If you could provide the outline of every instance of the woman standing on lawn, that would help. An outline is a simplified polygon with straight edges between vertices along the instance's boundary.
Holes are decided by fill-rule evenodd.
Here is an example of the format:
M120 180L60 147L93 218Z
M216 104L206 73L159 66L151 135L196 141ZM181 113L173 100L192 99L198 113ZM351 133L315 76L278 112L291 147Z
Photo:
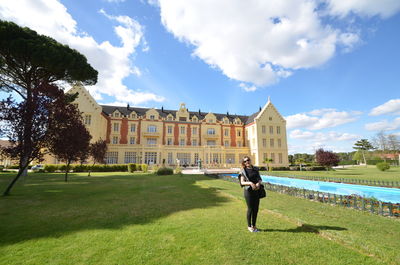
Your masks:
M256 226L257 216L259 208L259 204L260 200L258 193L262 180L261 179L258 168L254 167L251 163L250 157L244 156L242 163L242 168L240 172L240 184L244 189L244 195L248 209L247 210L247 218L248 230L251 232L259 232Z

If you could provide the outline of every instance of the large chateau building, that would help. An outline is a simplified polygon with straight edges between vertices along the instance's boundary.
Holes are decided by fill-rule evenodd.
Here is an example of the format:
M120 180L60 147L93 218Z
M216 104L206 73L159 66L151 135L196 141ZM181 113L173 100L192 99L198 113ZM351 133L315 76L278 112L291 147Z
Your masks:
M266 159L272 159L271 166L288 166L288 154L286 130L286 122L269 99L265 106L251 116L213 113L207 113L200 111L189 111L182 102L178 110L173 110L145 108L99 105L83 86L76 85L67 93L80 93L74 103L83 114L84 121L93 138L92 142L101 139L105 139L108 145L108 149L105 162L109 164L141 163L161 165L197 165L200 160L203 167L238 167L244 155L249 155L253 160L253 164L263 166ZM51 163L57 163L53 157L53 161L45 161Z

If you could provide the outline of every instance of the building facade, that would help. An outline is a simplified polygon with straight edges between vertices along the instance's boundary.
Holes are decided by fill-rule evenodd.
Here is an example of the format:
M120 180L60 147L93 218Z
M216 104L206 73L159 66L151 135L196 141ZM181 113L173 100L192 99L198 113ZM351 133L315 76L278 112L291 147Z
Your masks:
M145 108L99 105L83 86L74 86L68 93L79 93L78 97L74 102L83 114L84 122L93 137L92 142L101 139L105 139L108 145L108 149L105 162L109 164L142 163L159 165L163 164L172 166L177 165L198 165L199 161L206 167L238 167L244 155L252 157L254 165L262 166L267 165L263 162L268 158L272 159L271 166L288 166L288 154L286 130L286 122L269 99L264 107L250 116L240 115L209 113L199 111L189 111L182 102L178 110L173 110ZM48 158L46 162L51 163L58 163L54 158Z

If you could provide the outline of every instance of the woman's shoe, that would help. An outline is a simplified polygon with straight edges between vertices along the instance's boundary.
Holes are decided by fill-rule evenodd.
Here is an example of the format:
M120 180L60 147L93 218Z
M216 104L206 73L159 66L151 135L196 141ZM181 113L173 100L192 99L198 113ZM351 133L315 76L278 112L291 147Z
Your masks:
M254 227L248 227L249 232L255 232L253 228Z

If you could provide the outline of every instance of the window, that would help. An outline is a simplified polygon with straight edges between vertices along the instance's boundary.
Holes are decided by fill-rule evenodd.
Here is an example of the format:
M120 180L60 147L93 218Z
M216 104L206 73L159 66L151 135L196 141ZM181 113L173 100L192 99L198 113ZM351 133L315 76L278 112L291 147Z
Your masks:
M224 141L224 145L225 147L229 147L229 141Z
M137 160L137 153L135 152L125 152L125 156L124 160L126 164L129 163L135 163L139 162Z
M169 165L173 164L173 154L171 151L169 154L168 152L167 158L167 162Z
M241 130L237 130L237 136L240 137L241 135ZM253 128L254 128L254 127L253 126Z
M229 120L226 118L224 118L223 123L225 124L229 124Z
M242 147L242 142L240 141L238 141L237 144L238 147Z
M187 121L187 118L185 117L179 117L179 121Z
M194 139L192 141L192 146L197 146L197 141L198 140Z
M167 119L168 121L172 121L173 120L173 116L172 115L168 115Z
M180 165L190 165L191 162L190 157L190 153L177 153L177 158L179 161Z
M272 117L269 117L269 121L272 121Z
M270 147L273 148L274 146L274 139L270 139Z
M172 145L172 138L167 138L167 145Z
M262 125L262 133L265 134L266 132L266 126L264 125Z
M135 114L131 114L131 118L134 119L138 118L137 117L137 115Z
M117 111L115 114L114 112L114 117L118 117L116 118L120 117L120 115Z
M198 165L199 159L199 155L200 154L196 153L194 155L194 164Z
M193 135L197 135L198 128L197 127L193 127L192 129L192 133Z
M265 148L267 144L266 145L267 141L266 139L262 139L262 146Z
M136 130L136 124L131 124L130 130L131 132L135 132Z
M157 131L157 127L154 125L149 125L147 129L147 132L151 133L155 133Z
M119 130L119 123L115 123L114 122L113 127L114 132L118 132Z
M185 139L180 139L180 146L185 146Z
M214 140L207 140L207 146L215 146L216 145L216 141Z
M228 154L230 153L226 154L226 163L229 164L234 164L235 162L235 154Z
M112 139L112 144L118 144L118 136L114 136Z
M157 139L155 138L148 138L147 141L147 145L156 145L157 143Z
M278 160L279 164L282 164L282 153L279 153L278 156Z
M168 126L167 128L167 132L168 134L172 134L172 126Z
M150 120L155 120L155 115L150 115Z
M278 147L281 147L281 139L276 140L278 141Z
M85 125L91 125L91 115L85 115L84 121Z
M156 164L157 162L157 152L145 152L145 159L144 163L152 165L150 164Z
M267 153L263 153L263 162L265 162L267 158Z
M270 134L273 134L273 126L269 126L269 130Z
M117 164L118 162L118 152L106 152L105 159L105 163L108 164Z
M197 117L193 117L192 120L193 122L197 122L198 121Z
M275 155L276 154L272 153L271 154L272 163L275 163Z
M181 126L180 129L180 134L185 134L186 129L185 126Z
M213 123L215 121L213 119L209 119L208 121L209 123Z
M224 129L224 134L225 136L229 136L229 129Z
M135 144L135 137L130 137L130 144Z
M277 134L280 134L281 130L280 132L280 126L277 126Z
M210 135L215 135L215 129L213 128L208 128L207 130L207 134Z

